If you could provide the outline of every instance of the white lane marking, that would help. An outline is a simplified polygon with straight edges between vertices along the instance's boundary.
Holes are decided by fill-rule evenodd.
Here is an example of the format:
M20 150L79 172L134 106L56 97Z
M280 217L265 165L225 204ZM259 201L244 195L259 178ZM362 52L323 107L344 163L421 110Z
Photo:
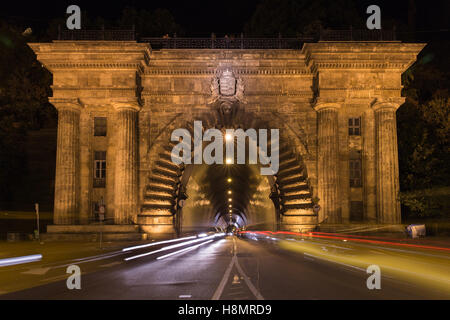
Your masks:
M190 298L193 296L191 295L179 295L179 298Z
M321 257L307 253L304 253L305 256L307 256L315 258L322 260L326 260L325 261L334 263L348 267L356 269L361 271L366 272L366 270L362 268L358 267L348 264L336 261Z
M100 265L100 267L110 267L123 263L119 261L115 261L117 262L113 262L108 264Z
M213 295L211 299L212 300L219 300L220 296L222 295L223 291L231 273L231 270L234 264L236 259L236 255L233 255L233 256L230 262L219 285Z
M233 266L236 265L236 267L241 276L244 280L252 293L258 300L264 300L263 296L259 292L254 286L251 282L249 278L244 272L238 262L237 254L237 247L235 239L233 237L233 246L234 254L231 260L219 285L211 299L212 300L218 300L222 294L226 284L227 283Z
M58 276L47 278L40 280L40 282L55 281L63 280L64 279L68 277L68 275L60 275Z
M313 257L305 256L305 252L304 254L304 259L311 261L312 261L316 260L312 258Z
M37 268L26 270L28 271L20 272L23 274L40 275L43 275L47 273L51 268L49 267L45 267L43 268Z
M254 286L247 275L245 274L243 270L239 264L238 259L236 259L235 262L237 269L241 275L254 296L259 300L264 300L263 296L260 293Z

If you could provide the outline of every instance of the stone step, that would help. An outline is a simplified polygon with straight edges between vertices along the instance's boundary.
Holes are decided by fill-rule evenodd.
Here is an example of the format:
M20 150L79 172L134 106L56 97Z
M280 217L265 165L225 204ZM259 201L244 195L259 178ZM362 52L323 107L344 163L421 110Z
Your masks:
M180 175L175 171L159 166L155 167L157 168L154 168L152 173L171 178L176 179L178 179Z
M280 158L280 163L279 172L290 168L294 166L298 165L298 162L296 158L294 157L290 157L282 161L281 160Z
M301 181L303 182L298 182L287 184L283 184L279 185L280 188L283 194L284 193L300 191L308 190L309 193L309 189L307 184L306 181Z
M180 174L180 170L179 166L174 163L171 160L161 159L157 161L156 160L156 165L167 169L172 171L178 174L179 172Z
M153 181L149 183L146 189L146 192L154 192L152 191L158 192L162 192L173 195L175 193L174 188L172 185L168 185L164 183Z
M174 204L170 202L166 201L163 201L153 200L148 202L146 200L142 205L142 209L150 209L148 210L155 209L157 210L162 209L173 210L174 208Z
M284 210L283 215L290 216L288 215L299 216L304 216L302 215L309 216L315 216L315 214L312 208L299 208L297 209L288 209Z
M298 189L293 189L286 191L281 191L280 193L282 197L288 197L297 196L297 195L301 197L303 196L307 196L309 197L311 196L310 192L308 188L303 188L303 189L296 190Z
M166 204L168 205L172 205L175 203L173 197L168 197L155 196L151 197L144 197L143 202L143 204L148 205L162 205Z
M172 152L172 148L168 149L164 149L160 154L160 157L169 161L175 164L172 160ZM180 161L183 159L178 155L176 153L174 155L173 154L174 158L179 160Z
M303 174L302 166L298 165L295 165L295 166L288 168L284 168L283 170L279 170L277 176L279 179L282 178L289 176L291 176L297 174Z
M174 213L174 209L172 208L157 208L145 206L142 206L141 209L141 215L158 215L162 216L167 215L171 215Z
M154 174L152 173L149 179L149 182L153 183L154 182L162 184L166 184L172 186L176 186L178 183L178 181L173 178L165 176L158 174Z
M312 209L313 205L312 202L308 202L310 203L306 203L290 204L286 204L283 206L285 211L287 211L293 209Z
M141 225L146 225L173 224L173 215L171 214L169 215L138 215L138 224Z
M293 199L287 200L283 199L283 204L286 206L301 205L306 204L310 204L312 203L311 198L307 197L309 198L303 198Z
M167 200L172 199L174 198L174 194L170 192L166 191L167 192L161 191L147 190L144 195L144 198L153 199L162 199Z
M302 200L306 199L311 200L311 196L309 191L305 192L302 193L302 192L297 191L297 193L292 193L288 195L284 194L281 194L281 199L282 197L283 201Z
M306 177L301 173L296 173L296 174L285 177L280 177L282 178L278 179L280 185L287 185L292 184L297 182L298 183L305 181Z
M295 157L293 153L291 152L293 151L288 150L286 151L284 151L279 154L279 157L280 163L284 163L283 162L292 158L295 159Z

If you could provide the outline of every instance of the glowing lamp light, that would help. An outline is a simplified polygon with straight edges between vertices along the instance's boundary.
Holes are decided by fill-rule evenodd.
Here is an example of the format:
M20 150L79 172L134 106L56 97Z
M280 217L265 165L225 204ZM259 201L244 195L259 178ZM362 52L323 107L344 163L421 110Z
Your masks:
M230 190L229 189L228 194L231 194L233 192Z
M232 163L232 159L231 158L227 158L226 160L226 164L231 164Z
M228 178L227 181L228 182L230 183L232 180L231 178Z
M233 206L230 204L229 207L230 208Z
M232 200L232 198L228 198L228 201L231 202Z
M228 141L232 140L232 135L228 133L226 133L225 136L225 140Z

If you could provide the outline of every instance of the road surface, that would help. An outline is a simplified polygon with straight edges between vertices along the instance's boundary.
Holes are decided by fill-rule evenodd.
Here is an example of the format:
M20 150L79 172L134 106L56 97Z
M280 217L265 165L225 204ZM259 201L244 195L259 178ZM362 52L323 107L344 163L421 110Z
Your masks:
M231 236L222 236L194 244L200 246L179 252L187 247L179 246L170 250L160 250L173 244L163 244L123 251L79 261L78 265L81 270L81 289L68 290L66 282L70 274L66 273L67 264L45 268L29 269L27 277L41 277L45 284L16 292L11 292L0 295L0 299L181 299L257 300L288 299L449 299L448 293L432 287L422 286L414 281L414 277L406 278L384 273L381 267L381 289L368 289L367 280L370 275L364 268L337 260L327 259L316 254L292 250L285 246L278 245L278 240L269 241ZM347 250L347 257L354 257L352 247L340 247L337 240L306 239L326 253L332 250ZM399 255L404 258L407 252L389 250L385 252L378 247L364 248L379 255ZM434 254L444 261L444 269L449 260L449 253L434 252L427 255L434 259ZM301 245L305 242L288 239Z

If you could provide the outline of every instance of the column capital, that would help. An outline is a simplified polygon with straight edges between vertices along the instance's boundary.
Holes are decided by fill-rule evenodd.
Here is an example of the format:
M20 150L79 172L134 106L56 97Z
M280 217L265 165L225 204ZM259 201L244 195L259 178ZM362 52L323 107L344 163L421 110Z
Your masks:
M372 110L377 111L381 109L393 109L393 111L395 111L404 103L406 98L404 97L396 97L392 98L376 98L371 104Z
M49 97L49 102L59 111L65 109L63 110L81 111L83 107L78 98L59 98Z
M328 99L318 98L315 102L314 107L313 105L314 110L319 111L326 109L333 109L337 110L337 109L341 108L342 102L343 104L343 99Z
M136 111L140 111L141 109L141 105L138 99L128 99L124 100L113 100L111 103L112 106L118 111L126 109L130 109Z

